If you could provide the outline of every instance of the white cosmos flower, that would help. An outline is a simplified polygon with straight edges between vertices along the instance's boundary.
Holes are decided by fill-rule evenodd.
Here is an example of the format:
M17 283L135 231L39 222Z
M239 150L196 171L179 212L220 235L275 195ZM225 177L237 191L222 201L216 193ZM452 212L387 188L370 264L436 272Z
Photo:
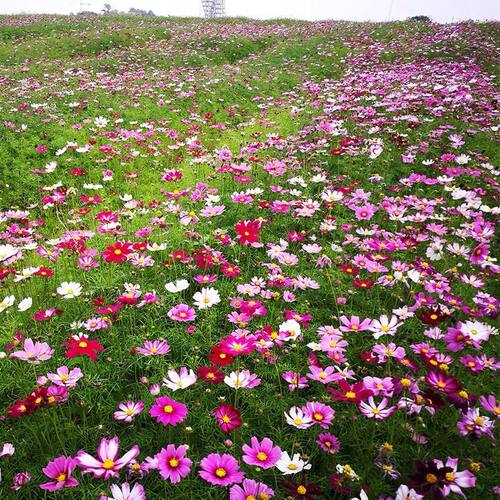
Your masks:
M284 412L285 417L288 424L293 426L299 429L305 429L309 427L313 424L311 417L305 415L303 411L298 407L294 406L290 408L288 413Z
M10 307L14 304L15 300L15 296L11 295L6 297L0 303L0 312L2 312L9 307Z
M294 454L292 459L289 455L287 451L283 451L279 460L275 465L280 471L284 475L295 474L303 471L304 470L308 470L313 466L305 461L301 459L299 453Z
M188 288L190 283L186 280L177 280L174 282L170 282L165 285L165 289L170 292L173 293L177 293L182 291Z
M27 268L24 268L21 272L20 274L16 274L15 278L13 280L14 282L18 282L26 280L39 270L39 267L31 267Z
M57 293L65 299L69 299L74 298L80 295L82 291L82 288L80 284L76 282L63 282L57 289Z
M173 391L186 388L195 383L197 378L193 370L189 370L185 367L181 367L178 374L174 369L168 370L168 376L163 379L164 384Z
M17 248L12 245L8 244L4 245L0 245L0 262L1 262L10 258L16 255L19 251Z
M200 291L194 294L193 299L195 302L195 306L199 308L199 309L203 309L211 307L216 304L220 303L221 300L218 291L214 288L204 288Z
M396 315L392 315L390 320L387 315L382 315L379 320L373 320L369 330L373 332L373 338L377 339L384 335L395 335L398 328L403 323L399 323Z
M301 333L301 328L299 323L295 320L291 319L284 322L279 326L279 332L283 332L288 334L290 336L285 340L295 340Z
M20 312L25 311L31 307L33 302L31 297L27 297L20 301L20 302L18 305L18 309Z
M94 122L95 126L99 128L103 128L107 126L108 122L108 121L105 117L99 116L95 118Z

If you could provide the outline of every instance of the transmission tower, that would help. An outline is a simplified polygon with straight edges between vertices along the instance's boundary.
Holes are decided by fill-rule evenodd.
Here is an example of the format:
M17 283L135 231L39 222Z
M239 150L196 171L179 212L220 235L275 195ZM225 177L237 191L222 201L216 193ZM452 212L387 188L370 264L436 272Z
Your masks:
M225 17L225 0L203 0L201 1L205 18L210 18Z

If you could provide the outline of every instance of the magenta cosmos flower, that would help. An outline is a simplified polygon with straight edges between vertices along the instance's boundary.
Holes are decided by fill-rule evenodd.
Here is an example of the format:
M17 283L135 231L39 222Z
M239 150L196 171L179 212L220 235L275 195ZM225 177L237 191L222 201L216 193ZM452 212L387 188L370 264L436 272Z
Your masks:
M261 499L266 499L270 498L274 496L274 491L265 484L249 479L245 479L242 484L242 486L238 485L232 486L229 493L229 500L246 500L250 498Z
M170 309L167 314L170 319L177 321L185 322L192 321L196 318L195 310L192 308L185 304L179 304Z
M119 442L118 437L114 436L111 440L102 439L97 450L98 459L96 459L81 449L76 456L77 465L85 469L82 474L92 472L95 478L99 478L108 479L112 477L119 477L118 471L124 467L138 456L140 452L139 446L135 445L122 457L117 459L119 451Z
M165 426L168 425L175 425L184 420L187 414L187 406L168 397L165 396L157 398L156 402L150 409L150 415L156 418L156 420Z
M251 446L244 444L242 449L245 454L242 458L245 463L249 465L254 465L264 469L270 468L281 458L281 449L277 446L273 446L273 442L269 438L265 437L260 444L256 436L251 437Z
M177 483L189 474L192 463L190 459L186 457L186 446L182 445L176 449L174 444L169 444L166 448L162 448L160 452L154 457L157 463L157 467L162 478L167 479L172 483Z
M46 483L40 484L40 488L49 491L56 491L62 488L73 487L77 486L79 484L77 480L71 477L73 471L77 464L76 460L71 457L60 456L47 464L47 466L42 469L45 475L55 480Z
M239 470L239 466L237 460L232 455L226 454L221 455L213 452L203 459L200 464L202 470L198 473L201 478L214 485L225 486L232 484L241 482L244 477L244 473Z

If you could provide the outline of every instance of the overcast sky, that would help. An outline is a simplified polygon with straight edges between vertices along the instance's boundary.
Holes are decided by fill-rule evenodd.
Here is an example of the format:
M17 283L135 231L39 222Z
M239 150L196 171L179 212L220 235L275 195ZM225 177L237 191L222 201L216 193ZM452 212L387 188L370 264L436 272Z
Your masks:
M500 20L500 0L226 0L226 14L230 16L244 16L256 18L270 18L283 17L314 20L321 19L376 20L380 21L401 19L420 14L427 15L440 22L449 22L468 19L485 20ZM100 11L106 1L114 8L127 11L131 6L154 11L158 15L198 16L202 13L200 0L83 0L86 10ZM57 13L66 14L80 11L80 0L0 0L0 13Z

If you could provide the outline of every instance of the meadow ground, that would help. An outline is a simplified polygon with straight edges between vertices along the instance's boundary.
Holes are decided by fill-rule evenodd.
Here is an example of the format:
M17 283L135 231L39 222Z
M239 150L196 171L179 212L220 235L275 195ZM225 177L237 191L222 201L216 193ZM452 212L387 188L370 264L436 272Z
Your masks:
M165 18L21 16L0 18L0 467L1 499L180 499L393 498L399 500L463 495L472 499L494 498L500 490L495 458L495 422L499 417L497 363L495 220L498 213L497 24L371 23L179 19Z

